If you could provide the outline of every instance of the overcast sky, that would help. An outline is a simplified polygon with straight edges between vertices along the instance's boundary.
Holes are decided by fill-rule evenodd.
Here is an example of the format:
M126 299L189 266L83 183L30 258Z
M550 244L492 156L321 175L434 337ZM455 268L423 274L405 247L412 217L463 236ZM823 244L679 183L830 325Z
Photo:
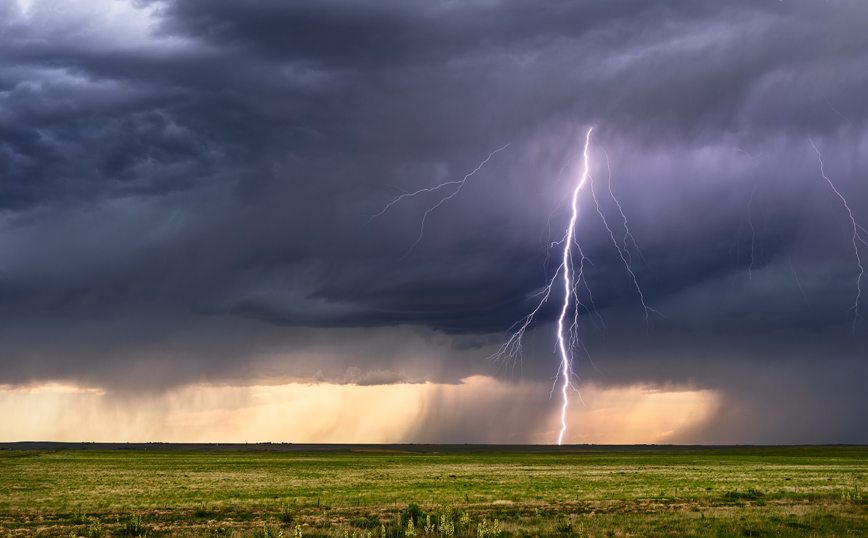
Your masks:
M520 365L487 360L539 301L539 293L557 267L572 194L582 169L584 135L593 126L588 155L592 185L617 244L627 245L628 260L647 305L659 312L646 323L640 297L587 188L580 191L575 237L588 261L580 333L586 349L575 354L576 388L691 391L717 398L708 416L671 436L677 442L772 443L868 443L868 275L868 231L868 173L868 4L862 0L688 0L476 1L0 0L0 383L8 391L57 382L123 399L151 397L189 386L238 387L294 383L344 386L434 385L411 428L388 439L462 441L532 441L521 432L560 407L547 393L558 368L553 335L562 297L552 295L527 333ZM479 375L500 380L492 398L454 399L448 389ZM389 203L403 194L462 180L467 181ZM627 224L635 240L622 244Z

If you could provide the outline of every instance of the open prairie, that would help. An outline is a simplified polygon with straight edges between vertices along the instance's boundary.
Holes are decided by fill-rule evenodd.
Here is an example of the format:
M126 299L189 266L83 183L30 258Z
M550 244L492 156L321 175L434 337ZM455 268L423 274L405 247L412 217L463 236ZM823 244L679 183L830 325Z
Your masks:
M167 450L167 445L96 445L100 450L0 450L0 536L84 536L90 538L125 536L287 536L381 538L424 536L524 537L529 536L868 536L868 447L750 447L699 449L656 447L572 447L568 448L405 445L375 446L340 446L252 445L247 448L191 446L186 450Z

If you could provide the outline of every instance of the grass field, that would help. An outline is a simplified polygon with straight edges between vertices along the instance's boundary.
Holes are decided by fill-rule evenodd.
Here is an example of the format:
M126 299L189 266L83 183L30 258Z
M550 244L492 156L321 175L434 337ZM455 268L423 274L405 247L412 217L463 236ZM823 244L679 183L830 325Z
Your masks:
M830 447L742 448L674 451L556 451L539 449L470 451L455 447L432 453L389 451L358 452L346 451L294 452L262 451L228 452L116 450L0 451L0 538L31 536L137 537L184 536L386 538L414 536L501 538L535 536L868 536L868 447Z

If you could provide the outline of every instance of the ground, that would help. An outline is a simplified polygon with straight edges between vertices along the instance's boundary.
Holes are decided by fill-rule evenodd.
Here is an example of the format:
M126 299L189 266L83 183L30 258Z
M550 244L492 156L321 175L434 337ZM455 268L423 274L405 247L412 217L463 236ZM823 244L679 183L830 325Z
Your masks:
M381 538L474 536L478 538L648 536L868 536L868 447L565 447L444 446L422 445L356 446L324 445L42 445L6 444L0 449L0 537L51 536L99 538L149 536L275 537L280 536Z

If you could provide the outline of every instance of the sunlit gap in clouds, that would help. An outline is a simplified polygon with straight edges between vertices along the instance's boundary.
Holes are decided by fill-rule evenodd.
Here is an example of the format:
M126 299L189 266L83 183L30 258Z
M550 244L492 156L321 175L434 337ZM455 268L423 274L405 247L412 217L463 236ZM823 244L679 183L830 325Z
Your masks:
M492 443L549 443L559 426L559 418L550 412L551 402L539 397L545 384L534 382L513 383L486 376L472 376L457 384L424 383L364 386L323 383L245 386L186 386L161 393L127 399L101 390L58 384L0 388L0 416L5 417L1 442L50 440L72 442L241 442L348 443L459 442ZM589 383L584 390L586 406L569 410L569 422L583 425L579 432L564 439L566 444L579 443L615 444L680 442L680 434L710 418L717 406L718 396L710 391L651 390L646 387L602 388Z
M192 41L184 36L170 35L157 31L160 11L167 9L168 2L161 0L140 3L114 0L60 1L44 0L16 0L16 9L5 13L18 24L22 25L32 32L49 34L51 39L63 39L66 28L73 27L77 33L74 47L107 47L115 51L134 51L140 53L144 51L153 54L176 53L196 48Z

